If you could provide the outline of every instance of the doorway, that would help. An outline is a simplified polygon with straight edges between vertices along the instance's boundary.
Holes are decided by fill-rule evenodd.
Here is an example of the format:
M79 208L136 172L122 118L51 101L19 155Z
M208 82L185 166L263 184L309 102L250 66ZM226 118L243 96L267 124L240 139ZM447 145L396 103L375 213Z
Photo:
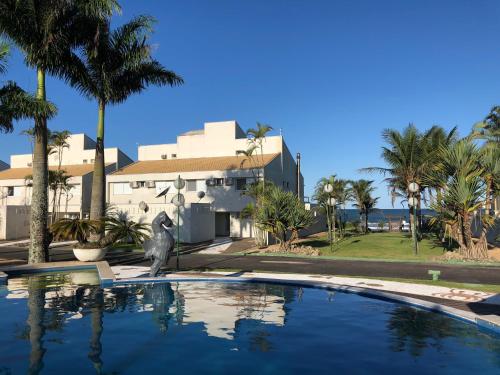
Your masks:
M230 236L230 213L228 212L216 212L215 215L215 235L217 236L221 236L226 237Z

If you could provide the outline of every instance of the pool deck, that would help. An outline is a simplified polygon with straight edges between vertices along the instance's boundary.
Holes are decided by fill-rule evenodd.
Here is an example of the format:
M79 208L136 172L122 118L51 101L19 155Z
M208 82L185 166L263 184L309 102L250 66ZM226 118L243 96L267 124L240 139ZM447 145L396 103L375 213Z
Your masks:
M420 307L427 310L439 312L465 320L495 331L500 332L500 294L488 293L472 290L380 280L375 278L345 277L322 274L289 273L240 271L196 271L166 272L158 277L149 278L149 267L145 266L125 265L110 266L106 261L91 263L71 261L67 262L56 262L33 265L17 265L0 268L0 281L6 281L8 275L12 275L26 273L86 269L92 268L97 269L103 286L138 283L189 281L251 282L271 282L323 288L353 293L389 300Z

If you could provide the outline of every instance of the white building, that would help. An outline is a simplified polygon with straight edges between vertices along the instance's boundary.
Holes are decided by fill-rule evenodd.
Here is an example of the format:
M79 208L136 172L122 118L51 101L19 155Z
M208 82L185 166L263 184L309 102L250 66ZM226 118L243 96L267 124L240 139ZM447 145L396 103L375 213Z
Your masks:
M32 154L11 155L11 167L0 171L0 239L13 239L25 237L29 234L29 208L31 204L31 189L30 180L26 178L32 174ZM84 134L73 134L67 140L69 147L62 149L61 169L70 177L68 181L69 189L62 191L59 208L59 212L67 216L76 216L85 217L90 212L90 206L95 146L95 141ZM130 158L117 148L105 148L106 173L112 172L133 162ZM57 170L59 166L59 155L57 151L48 157L49 169ZM53 211L53 192L49 191L49 212Z
M182 192L185 198L185 204L181 212L181 240L187 242L198 242L212 239L216 236L247 237L253 236L252 222L241 217L241 211L252 199L243 195L246 184L262 176L287 190L296 191L298 181L303 187L303 178L297 169L297 165L281 136L269 136L263 140L263 153L257 152L250 158L238 155L237 151L248 149L249 141L245 133L235 121L205 123L204 129L188 132L178 136L177 143L142 146L138 148L138 161L110 174L107 179L108 201L119 209L128 212L133 219L150 222L158 212L164 210L173 218L175 208L171 202L176 194L173 182L179 175L187 182ZM156 197L168 188L168 192L164 197Z

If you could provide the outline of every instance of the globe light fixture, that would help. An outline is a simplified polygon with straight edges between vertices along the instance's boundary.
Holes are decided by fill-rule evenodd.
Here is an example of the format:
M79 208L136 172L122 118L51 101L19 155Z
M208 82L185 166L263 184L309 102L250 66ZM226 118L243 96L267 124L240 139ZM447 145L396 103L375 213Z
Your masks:
M334 197L330 197L328 201L328 204L331 206L335 206L337 202L335 198Z
M324 187L324 192L328 193L329 194L333 192L333 186L329 183L327 183Z
M418 205L418 199L415 197L412 197L408 198L408 203L410 207L414 207Z
M418 183L414 182L410 182L408 186L408 191L412 193L416 193L419 192L420 187Z

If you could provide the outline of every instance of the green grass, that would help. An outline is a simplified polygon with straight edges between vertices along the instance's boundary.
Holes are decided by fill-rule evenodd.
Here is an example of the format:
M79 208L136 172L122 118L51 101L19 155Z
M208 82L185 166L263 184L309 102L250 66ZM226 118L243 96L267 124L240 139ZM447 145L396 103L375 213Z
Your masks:
M335 243L332 251L326 237L316 238L304 241L302 246L311 246L320 250L322 256L330 256L352 258L386 259L391 260L408 260L431 261L435 260L444 253L445 249L430 239L424 239L419 242L419 251L417 256L413 255L413 243L410 235L399 233L371 233L364 235L354 235L346 238Z

